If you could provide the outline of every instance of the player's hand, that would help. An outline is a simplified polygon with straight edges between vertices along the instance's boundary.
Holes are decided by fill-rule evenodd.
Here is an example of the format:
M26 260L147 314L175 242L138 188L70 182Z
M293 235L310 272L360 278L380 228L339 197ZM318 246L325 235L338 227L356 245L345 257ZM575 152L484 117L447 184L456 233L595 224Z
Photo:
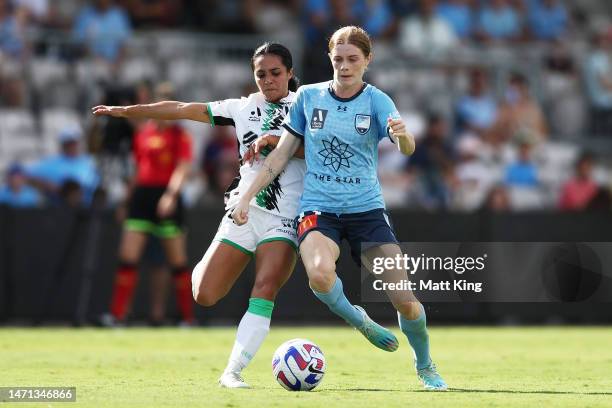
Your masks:
M266 147L275 148L280 138L276 136L266 134L256 139L250 146L243 159L244 163L248 161L250 165L259 160L261 151Z
M158 203L157 210L157 215L161 218L166 218L172 215L176 209L177 203L177 196L169 192L165 192L160 199Z
M99 105L92 108L92 113L96 116L102 116L104 115L116 117L125 117L125 107L121 106L113 106Z
M398 138L407 136L406 128L404 123L402 119L396 119L388 118L388 122L389 132L391 136L392 136L394 140L397 140Z
M404 123L402 119L396 119L388 118L389 133L392 139L397 142L398 148L402 153L406 155L410 155L414 152L415 146L413 136L408 132Z
M234 209L231 215L232 219L233 219L235 224L239 226L246 224L248 222L249 202L241 199L237 205Z

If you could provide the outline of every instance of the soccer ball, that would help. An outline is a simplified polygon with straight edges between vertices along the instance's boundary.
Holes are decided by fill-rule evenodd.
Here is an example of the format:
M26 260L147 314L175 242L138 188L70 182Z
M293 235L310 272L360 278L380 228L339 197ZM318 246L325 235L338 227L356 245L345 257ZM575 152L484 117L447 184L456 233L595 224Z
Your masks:
M326 367L325 358L322 351L317 345L310 341L305 339L292 339L282 344L274 353L272 363L273 375L282 387L290 391L308 391L313 389L322 381Z

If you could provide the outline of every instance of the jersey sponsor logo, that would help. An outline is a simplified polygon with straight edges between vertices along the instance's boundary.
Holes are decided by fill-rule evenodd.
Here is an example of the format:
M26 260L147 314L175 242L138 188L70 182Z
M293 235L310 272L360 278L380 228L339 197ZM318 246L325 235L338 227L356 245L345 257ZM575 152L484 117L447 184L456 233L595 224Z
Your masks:
M316 214L311 214L304 217L303 217L298 226L298 237L302 237L306 232L315 228L318 226L318 215Z
M311 120L310 123L310 128L313 129L321 129L325 126L324 125L328 111L329 110L327 110L316 108L313 109Z
M370 130L371 119L370 115L361 114L357 114L355 117L355 128L357 132L361 135L363 135L368 132L369 128Z
M296 223L294 219L284 218L282 218L282 223L284 228L291 228L295 230L296 227Z
M321 182L330 182L334 181L338 183L349 184L360 184L360 178L352 176L335 176L320 174L313 173L314 178Z
M318 152L324 159L324 165L332 167L337 172L342 167L350 168L350 163L349 159L355 155L350 151L348 144L340 142L335 135L331 141L322 140L324 148Z
M259 107L258 108L257 106L256 111L251 111L248 120L254 122L254 121L259 122L261 119L261 111Z

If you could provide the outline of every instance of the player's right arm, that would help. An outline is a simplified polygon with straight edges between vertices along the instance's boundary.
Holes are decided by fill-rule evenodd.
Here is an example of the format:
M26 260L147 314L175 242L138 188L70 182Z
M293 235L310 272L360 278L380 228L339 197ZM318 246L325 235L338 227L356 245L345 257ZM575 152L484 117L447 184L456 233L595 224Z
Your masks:
M291 157L293 157L302 144L302 140L285 129L275 149L270 152L263 164L261 169L247 191L242 195L238 204L235 208L231 215L234 221L238 225L244 225L248 220L248 215L249 203L257 193L267 186L283 171Z
M97 116L108 115L108 116L138 119L177 120L185 119L203 122L207 123L211 123L209 113L208 104L204 103L188 103L176 101L163 101L150 104L143 104L124 106L113 106L99 105L92 108L92 113Z

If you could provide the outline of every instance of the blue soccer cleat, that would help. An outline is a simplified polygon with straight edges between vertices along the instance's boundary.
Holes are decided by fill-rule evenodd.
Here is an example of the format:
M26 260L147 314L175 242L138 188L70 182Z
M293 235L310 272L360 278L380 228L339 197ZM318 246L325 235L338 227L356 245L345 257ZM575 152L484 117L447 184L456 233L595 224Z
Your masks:
M362 326L355 328L359 331L374 345L379 348L386 351L392 352L398 349L399 343L394 334L389 330L379 325L370 318L362 307L358 306L354 306L362 315L364 319Z
M437 391L445 391L449 388L440 375L437 371L436 365L432 362L429 366L421 369L417 369L417 375L426 390Z

